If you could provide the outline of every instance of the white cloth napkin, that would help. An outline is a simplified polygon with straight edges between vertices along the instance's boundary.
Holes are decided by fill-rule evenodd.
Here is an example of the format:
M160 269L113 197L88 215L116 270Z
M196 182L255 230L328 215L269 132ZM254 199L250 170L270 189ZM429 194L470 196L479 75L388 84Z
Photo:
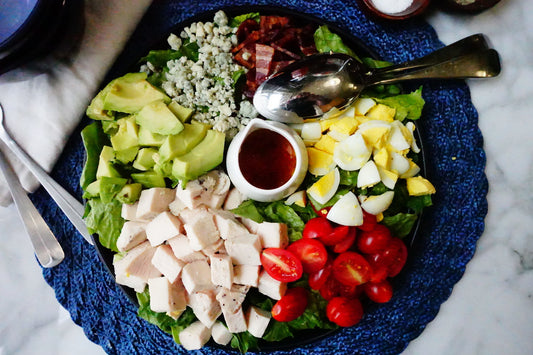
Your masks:
M70 135L79 123L88 104L97 91L105 75L150 4L151 0L85 0L83 12L85 25L77 40L77 47L59 48L47 57L0 76L0 101L4 110L4 121L10 134L27 153L48 172L52 169ZM15 159L10 156L10 160L26 190L33 192L39 185L33 176ZM5 181L0 176L0 205L8 205L11 200Z

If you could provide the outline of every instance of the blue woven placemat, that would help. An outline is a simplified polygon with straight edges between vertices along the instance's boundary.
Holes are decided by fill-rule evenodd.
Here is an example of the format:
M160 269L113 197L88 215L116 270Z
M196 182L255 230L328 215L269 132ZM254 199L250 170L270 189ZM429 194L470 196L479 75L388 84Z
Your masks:
M477 124L477 113L471 102L468 87L462 82L424 82L423 96L427 102L420 125L427 162L427 174L436 187L435 205L425 214L405 269L395 280L395 296L388 304L368 308L362 322L355 327L344 329L329 338L294 350L276 353L303 354L398 354L412 341L437 314L441 304L448 298L455 283L461 278L467 262L471 259L478 239L483 231L487 205L486 197L488 185L484 172L485 160L482 137ZM95 248L85 243L47 194L41 189L32 195L33 200L61 242L66 254L65 261L53 269L43 269L44 278L55 291L58 301L69 311L74 322L82 327L90 340L101 345L108 354L175 354L186 353L168 335L136 316L136 308L122 292L99 259ZM282 6L310 14L335 24L360 38L384 60L398 62L421 56L443 46L432 27L421 20L393 23L376 22L362 14L355 0L294 0L252 1L230 0L171 1L155 0L129 42L119 60L110 72L109 77L123 69L124 61L134 61L145 53L145 45L163 37L173 25L201 12L229 6L258 4ZM82 168L84 152L78 129L73 135L52 174L55 179L77 196L82 196L78 181ZM225 350L207 347L197 352L203 354L224 354Z

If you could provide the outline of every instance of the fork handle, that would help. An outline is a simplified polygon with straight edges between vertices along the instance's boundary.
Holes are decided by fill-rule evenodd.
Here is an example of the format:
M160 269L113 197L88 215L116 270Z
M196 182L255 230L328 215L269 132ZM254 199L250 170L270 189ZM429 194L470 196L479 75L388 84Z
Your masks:
M61 262L64 258L64 252L56 238L26 193L2 152L0 150L0 169L4 176L26 231L29 236L39 263L46 268L55 266Z

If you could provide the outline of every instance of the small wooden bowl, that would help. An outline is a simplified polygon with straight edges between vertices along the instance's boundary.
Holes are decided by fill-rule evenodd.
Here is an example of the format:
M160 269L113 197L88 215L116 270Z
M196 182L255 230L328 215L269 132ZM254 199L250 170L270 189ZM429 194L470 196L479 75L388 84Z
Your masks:
M394 13L389 13L381 11L376 7L373 0L360 0L364 7L373 15L377 17L389 20L402 20L414 17L422 14L427 8L431 1L429 0L414 0L408 8L403 11Z

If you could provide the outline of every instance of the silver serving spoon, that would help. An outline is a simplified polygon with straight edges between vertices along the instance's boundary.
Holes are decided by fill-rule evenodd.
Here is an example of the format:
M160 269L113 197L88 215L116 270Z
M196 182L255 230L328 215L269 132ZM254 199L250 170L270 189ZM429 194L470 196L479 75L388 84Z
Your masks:
M0 167L12 196L26 231L31 241L37 258L39 262L43 267L48 268L58 265L64 258L64 252L56 238L32 202L26 194L16 175L0 149Z
M47 174L45 170L33 160L30 156L25 153L11 137L5 128L3 122L4 117L2 107L0 104L0 138L6 145L29 170L34 175L75 227L89 244L93 244L91 236L87 229L86 225L83 219L85 209L83 205Z
M334 107L341 109L353 102L366 87L381 84L389 84L401 81L420 79L447 79L486 78L498 75L501 69L498 52L489 48L483 35L478 34L459 41L418 59L400 64L378 69L370 69L354 58L340 53L327 53L312 55L289 65L269 78L259 86L254 96L253 103L260 114L269 119L289 123L301 123L305 118L319 117Z

